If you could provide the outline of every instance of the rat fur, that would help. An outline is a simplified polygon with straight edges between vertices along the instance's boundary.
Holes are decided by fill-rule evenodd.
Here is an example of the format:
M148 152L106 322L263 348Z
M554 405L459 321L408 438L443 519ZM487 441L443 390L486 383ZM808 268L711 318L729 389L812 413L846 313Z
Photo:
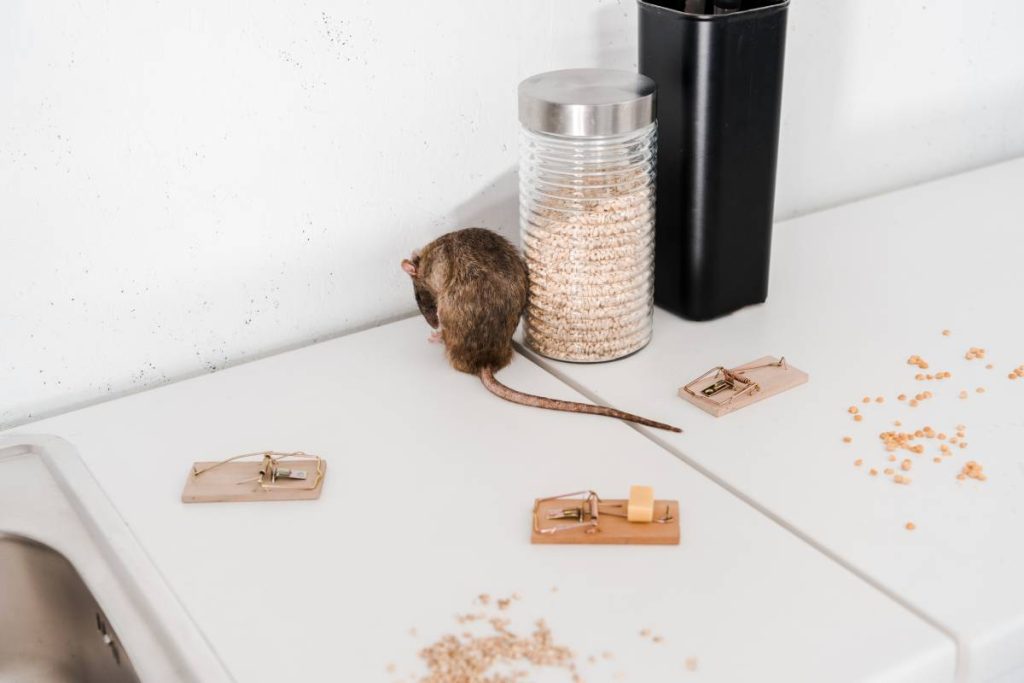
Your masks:
M508 365L513 357L513 334L526 307L528 292L528 270L520 254L508 240L490 230L479 228L467 228L444 234L401 262L403 270L410 275L418 308L428 323L436 331L430 339L444 343L448 360L455 370L479 376L485 387L496 396L518 404L553 410L608 416L648 426L679 432L678 428L608 407L531 395L509 388L495 378L494 373Z

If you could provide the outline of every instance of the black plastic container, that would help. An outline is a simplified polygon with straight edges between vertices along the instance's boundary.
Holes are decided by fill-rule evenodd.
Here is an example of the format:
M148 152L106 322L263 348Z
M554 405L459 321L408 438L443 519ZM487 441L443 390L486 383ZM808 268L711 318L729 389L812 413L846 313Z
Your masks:
M658 305L692 320L708 320L766 300L767 294L788 0L639 0L639 72L655 80L658 90L659 152L657 174L655 300Z

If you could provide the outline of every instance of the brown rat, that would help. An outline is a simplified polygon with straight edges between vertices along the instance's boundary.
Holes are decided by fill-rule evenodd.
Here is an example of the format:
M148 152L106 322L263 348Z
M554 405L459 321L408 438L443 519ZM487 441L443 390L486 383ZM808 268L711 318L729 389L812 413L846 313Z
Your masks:
M648 426L679 432L678 428L607 407L530 395L507 387L494 377L494 373L510 363L513 356L512 337L527 303L528 275L526 265L515 247L500 235L482 228L468 228L444 234L402 262L402 267L411 277L418 306L428 324L436 330L430 339L443 341L450 364L457 370L479 376L487 389L501 398L519 404L548 409L608 416Z

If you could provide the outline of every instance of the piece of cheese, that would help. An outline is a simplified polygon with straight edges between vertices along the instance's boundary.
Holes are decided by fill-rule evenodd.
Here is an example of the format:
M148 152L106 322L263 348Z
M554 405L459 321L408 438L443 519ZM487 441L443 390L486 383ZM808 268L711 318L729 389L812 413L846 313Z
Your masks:
M627 518L629 522L651 522L653 519L654 505L654 499L653 488L649 486L641 486L635 485L630 487L630 492L627 510Z

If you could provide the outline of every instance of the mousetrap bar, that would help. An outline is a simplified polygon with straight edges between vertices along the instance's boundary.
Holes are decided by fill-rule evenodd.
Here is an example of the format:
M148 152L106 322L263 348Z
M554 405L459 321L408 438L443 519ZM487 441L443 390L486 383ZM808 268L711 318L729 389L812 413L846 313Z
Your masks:
M632 487L630 500L603 500L593 490L587 490L536 499L533 506L531 544L625 544L666 545L679 543L680 533L677 501L653 500L653 491L648 487Z
M785 357L777 358L767 356L731 369L720 366L713 368L679 389L679 396L716 417L722 416L800 385L808 381L808 374L786 363Z

